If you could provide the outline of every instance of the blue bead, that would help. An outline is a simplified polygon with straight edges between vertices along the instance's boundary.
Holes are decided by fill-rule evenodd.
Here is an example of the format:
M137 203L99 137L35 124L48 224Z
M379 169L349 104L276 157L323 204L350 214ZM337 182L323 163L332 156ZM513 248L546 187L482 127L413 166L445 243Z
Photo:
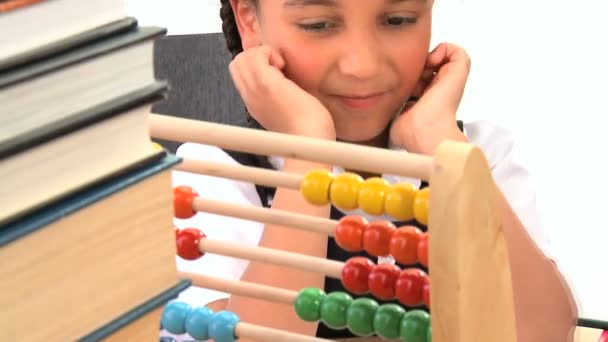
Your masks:
M209 324L213 315L213 311L207 307L200 307L190 311L186 318L185 324L186 332L196 340L209 340L208 328Z
M161 321L162 326L168 331L173 334L182 334L186 332L185 324L185 320L187 315L191 308L188 304L181 302L171 302L165 306L162 314Z
M232 312L226 311L221 311L213 315L209 323L208 332L210 337L216 342L234 342L235 340L234 331L237 324L240 320L238 316Z
M165 337L160 337L159 342L177 342L174 338L163 336Z

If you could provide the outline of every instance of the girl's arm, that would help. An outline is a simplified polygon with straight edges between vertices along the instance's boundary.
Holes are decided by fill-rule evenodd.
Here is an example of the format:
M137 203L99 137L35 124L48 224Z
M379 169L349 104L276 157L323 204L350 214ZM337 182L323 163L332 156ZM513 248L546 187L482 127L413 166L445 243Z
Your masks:
M237 312L242 320L250 323L289 331L302 334L314 336L316 332L317 324L305 322L297 317L292 306L232 295L229 301L227 310ZM327 244L327 235L303 231L267 224L260 240L259 246L282 250L319 257L326 258ZM241 280L298 291L305 287L315 287L323 289L324 285L324 275L261 263L251 262L247 268ZM314 206L306 202L299 191L288 189L278 188L273 200L272 209L277 209L315 216L329 217L330 206ZM322 168L330 170L330 166L310 162L293 160L286 160L283 168L286 172L303 174L312 169Z

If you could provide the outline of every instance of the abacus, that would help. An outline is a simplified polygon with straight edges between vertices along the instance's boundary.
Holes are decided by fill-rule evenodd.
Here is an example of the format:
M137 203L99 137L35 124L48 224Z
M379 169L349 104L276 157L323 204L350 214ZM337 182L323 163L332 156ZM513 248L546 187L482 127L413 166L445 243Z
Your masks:
M354 299L347 293L324 293L321 289L305 288L295 292L261 285L191 274L181 274L198 286L293 305L299 318L337 329L347 328L357 336L376 335L384 339L398 339L410 342L448 342L486 341L516 342L515 314L510 270L503 230L504 224L521 224L515 220L503 220L498 207L505 202L496 189L485 157L477 147L465 143L443 142L433 157L282 134L200 121L150 114L151 137L178 142L191 142L212 145L228 150L314 161L360 171L406 176L428 181L431 189L417 190L406 184L390 185L377 178L363 179L352 172L334 176L326 171L312 170L303 176L242 166L230 166L186 159L176 169L272 186L299 189L309 203L317 205L331 204L344 209L359 208L372 216L385 214L399 220L413 218L429 227L426 234L412 227L396 227L386 220L370 221L351 215L337 221L261 208L254 208L202 199L187 185L175 187L175 217L186 218L203 211L312 231L333 236L341 248L351 252L363 250L374 256L390 256L404 264L421 263L429 268L429 275L416 268L401 269L389 263L378 265L364 258L355 257L345 263L259 247L245 247L238 244L210 240L198 229L176 229L177 252L181 258L194 259L212 253L298 268L340 279L350 293L371 296ZM190 333L194 338L203 340L211 338L218 342L232 341L239 336L262 341L323 341L318 338L303 336L240 322L236 314L228 312L213 313L207 308L192 308L174 301L165 308L162 325L173 333ZM378 304L375 299L396 299L407 306L424 305L430 308L430 315L422 310L406 310L395 304Z

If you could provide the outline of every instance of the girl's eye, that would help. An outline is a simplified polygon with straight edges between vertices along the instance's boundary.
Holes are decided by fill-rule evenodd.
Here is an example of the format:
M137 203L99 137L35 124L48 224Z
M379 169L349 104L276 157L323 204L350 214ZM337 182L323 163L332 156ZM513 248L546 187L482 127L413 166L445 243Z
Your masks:
M417 18L412 17L396 16L394 17L390 17L386 19L386 24L390 26L400 26L410 24L414 24L417 22Z
M332 27L330 23L328 22L320 21L322 22L301 23L297 25L302 29L306 31L310 31L317 32L324 31L331 28Z

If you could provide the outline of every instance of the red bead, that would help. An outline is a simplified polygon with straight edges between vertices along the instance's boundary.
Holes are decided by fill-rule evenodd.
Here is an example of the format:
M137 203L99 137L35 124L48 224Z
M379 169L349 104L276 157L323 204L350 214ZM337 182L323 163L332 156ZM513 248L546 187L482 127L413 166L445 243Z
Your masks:
M375 297L382 300L391 300L395 298L395 285L401 270L398 266L390 264L380 264L380 265L373 266L368 278L368 284L369 290L373 295Z
M343 250L351 252L357 252L363 250L363 234L368 223L366 219L360 216L352 215L341 218L336 227L334 237L336 242Z
M174 214L176 218L183 219L187 219L193 217L196 213L193 209L193 200L198 197L198 193L189 186L178 186L173 189L174 201Z
M346 290L353 294L362 295L368 293L368 278L374 263L370 260L364 257L353 257L346 262L342 270L341 278L342 284Z
M413 268L409 268L401 271L397 280L395 288L396 296L400 303L406 306L418 306L423 304L423 296L422 291L424 283L425 272L419 269Z
M385 256L389 255L389 245L392 233L395 231L396 227L389 221L375 221L370 223L369 223L363 234L363 246L366 252L374 256Z
M423 300L424 303L427 308L430 308L430 277L426 274L423 280L422 294Z
M195 260L203 256L205 254L199 250L199 246L198 246L201 239L206 238L203 232L197 229L193 228L188 228L186 229L182 229L177 232L176 240L176 244L177 252L178 256L186 260Z
M421 230L413 226L405 226L399 228L393 232L390 240L389 249L390 255L392 255L397 262L406 265L412 265L416 263L418 259L418 244L422 234Z
M428 239L428 235L427 233L423 233L418 242L417 252L418 260L421 264L427 268L429 263L428 262L429 255L428 248L429 243Z

